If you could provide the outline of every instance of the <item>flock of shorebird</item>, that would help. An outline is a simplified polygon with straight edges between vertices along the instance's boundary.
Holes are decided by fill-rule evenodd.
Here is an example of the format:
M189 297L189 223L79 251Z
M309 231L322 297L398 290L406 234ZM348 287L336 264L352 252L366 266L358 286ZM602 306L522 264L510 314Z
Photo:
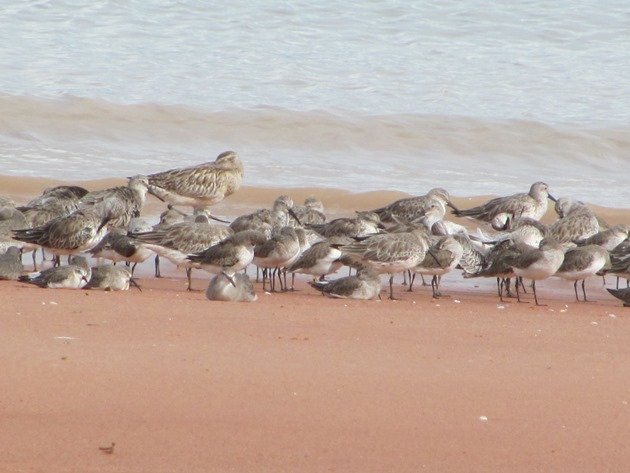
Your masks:
M459 268L465 278L496 277L498 297L512 296L512 286L520 303L525 280L530 280L535 303L539 304L535 282L555 276L574 282L575 297L579 301L578 284L581 280L583 300L587 301L585 280L593 275L617 275L617 287L608 291L630 307L630 288L619 289L619 278L630 279L630 224L608 226L582 202L565 198L555 199L544 182L535 182L527 192L493 199L480 206L465 210L455 207L447 191L438 187L421 196L402 199L381 208L357 212L354 217L327 220L321 200L309 197L302 206L295 206L288 196L279 196L271 208L261 209L226 223L209 214L209 208L240 189L244 168L236 153L229 151L220 154L213 162L128 179L128 185L90 192L78 186L60 186L45 190L42 195L21 206L0 197L0 279L16 279L49 288L97 288L122 291L134 284L133 271L136 265L155 255L156 276L160 277L159 260L164 257L186 271L190 291L192 269L202 269L213 274L205 293L210 300L255 301L255 289L245 270L251 264L262 270L262 290L285 291L294 286L287 281L287 273L312 275L311 285L326 295L339 298L372 299L381 297L381 274L389 274L389 298L394 299L393 275L401 272L410 292L417 274L430 277L433 297L440 297L440 278L445 274ZM169 205L157 224L151 226L141 215L148 192ZM467 217L484 224L474 232L446 218L447 206L457 217ZM40 248L54 255L52 267L38 272L35 252ZM558 219L548 227L539 221L547 212L549 199L554 201ZM26 273L21 259L24 251L33 251L34 272ZM325 279L344 265L354 269L356 274L331 280ZM114 264L91 267L85 255L111 260ZM190 216L176 207L193 207ZM68 265L61 265L61 255L68 255Z

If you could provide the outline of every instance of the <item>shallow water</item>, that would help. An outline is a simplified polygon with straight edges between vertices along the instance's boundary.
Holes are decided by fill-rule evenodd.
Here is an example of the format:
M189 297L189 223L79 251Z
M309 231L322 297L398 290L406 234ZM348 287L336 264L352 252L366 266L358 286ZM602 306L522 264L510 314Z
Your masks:
M359 191L391 189L417 195L439 185L456 195L503 194L526 191L533 181L546 180L555 196L571 196L606 206L629 207L630 195L627 183L630 165L630 75L628 22L630 9L626 2L527 2L506 6L471 1L407 4L403 1L346 3L342 6L312 1L273 3L236 1L217 9L189 0L166 6L163 2L65 1L10 1L5 7L0 39L6 46L0 54L0 168L3 175L48 177L68 181L129 176L208 161L227 148L237 150L246 166L245 185L261 187L331 187Z

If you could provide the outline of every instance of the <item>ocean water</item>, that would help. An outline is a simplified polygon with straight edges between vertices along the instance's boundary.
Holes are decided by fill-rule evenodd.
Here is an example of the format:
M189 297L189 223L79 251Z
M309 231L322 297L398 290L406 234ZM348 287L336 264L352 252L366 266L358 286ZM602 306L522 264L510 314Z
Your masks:
M630 207L630 60L630 3L623 1L536 1L492 3L470 0L436 2L370 1L339 3L309 0L286 2L236 1L223 4L199 1L26 1L8 0L0 8L0 175L36 176L75 181L147 173L208 161L226 149L237 150L245 164L247 186L340 188L352 191L397 190L417 195L439 185L460 196L526 191L533 181L546 180L554 194L614 207Z

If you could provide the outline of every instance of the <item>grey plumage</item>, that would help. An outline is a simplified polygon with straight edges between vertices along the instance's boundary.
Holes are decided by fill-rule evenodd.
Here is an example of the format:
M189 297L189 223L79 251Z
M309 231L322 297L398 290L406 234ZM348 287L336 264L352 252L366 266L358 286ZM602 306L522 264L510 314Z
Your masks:
M253 285L247 275L240 273L229 274L225 272L221 272L210 280L206 293L207 299L217 301L251 302L257 300Z
M623 306L626 307L630 307L630 288L619 289L615 289L607 288L607 291L612 295L623 302Z
M22 273L24 268L21 262L21 251L19 247L12 246L7 249L6 253L0 255L0 279L5 280L17 280Z

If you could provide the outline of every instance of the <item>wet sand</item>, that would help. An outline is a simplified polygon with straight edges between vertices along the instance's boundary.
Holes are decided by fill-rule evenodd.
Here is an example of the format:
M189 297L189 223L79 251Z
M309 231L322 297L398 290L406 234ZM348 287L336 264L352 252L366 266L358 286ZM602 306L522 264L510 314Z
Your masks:
M208 302L202 292L187 293L184 274L167 266L164 279L154 279L149 261L138 269L142 291L110 293L96 291L44 290L17 282L1 281L0 380L0 472L75 472L370 471L528 472L535 471L627 471L630 467L630 311L606 292L597 277L588 281L588 296L598 302L575 303L571 283L554 279L538 283L539 297L548 307L497 301L494 280L462 281L458 274L447 275L441 289L452 296L433 301L429 288L417 288L412 294L397 286L398 301L343 301L324 298L300 279L294 293L264 294L256 283L260 300L252 304ZM324 203L337 215L379 206L405 195L393 192L354 194L333 190L303 189L244 189L217 207L218 214L233 215L244 209L268 205L280 193L289 192L297 203L307 195L325 193ZM42 188L40 181L5 191L21 203ZM600 209L599 215L611 224L630 221L628 210ZM158 214L162 204L150 197L147 209L150 215ZM208 278L197 270L194 288L205 288ZM455 199L464 208L485 199ZM114 442L113 454L100 451Z

